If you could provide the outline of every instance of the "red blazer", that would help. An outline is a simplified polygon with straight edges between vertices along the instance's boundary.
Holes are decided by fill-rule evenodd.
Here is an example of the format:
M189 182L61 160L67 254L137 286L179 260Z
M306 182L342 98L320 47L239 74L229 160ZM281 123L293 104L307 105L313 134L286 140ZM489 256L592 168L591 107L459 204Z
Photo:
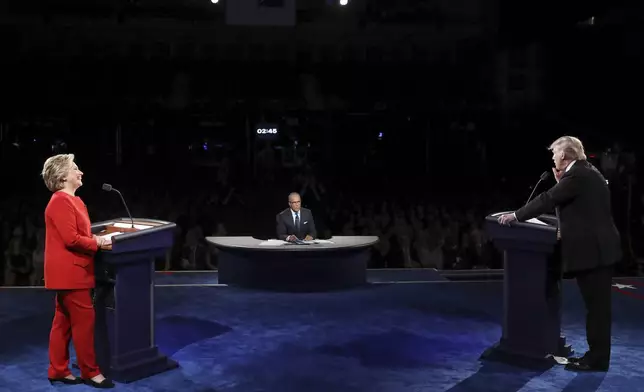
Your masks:
M53 194L45 211L45 228L46 232L44 262L44 276L46 288L56 290L93 288L95 284L93 258L98 248L91 232L91 224L86 206L79 197L70 195L59 190Z

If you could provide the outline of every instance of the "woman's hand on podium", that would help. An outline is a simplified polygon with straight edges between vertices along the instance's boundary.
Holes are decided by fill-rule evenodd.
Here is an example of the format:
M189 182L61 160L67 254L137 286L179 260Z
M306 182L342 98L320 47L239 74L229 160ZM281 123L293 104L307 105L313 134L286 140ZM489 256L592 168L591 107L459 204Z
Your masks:
M107 237L93 235L96 241L98 247L101 248L109 246L112 243L111 238Z

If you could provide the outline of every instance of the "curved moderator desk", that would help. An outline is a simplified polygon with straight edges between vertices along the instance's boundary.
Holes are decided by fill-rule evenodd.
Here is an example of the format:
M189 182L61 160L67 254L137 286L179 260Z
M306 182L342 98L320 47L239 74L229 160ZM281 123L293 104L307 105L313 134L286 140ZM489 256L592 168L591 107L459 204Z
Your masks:
M220 283L242 287L286 291L320 291L350 288L366 284L366 269L371 256L371 247L379 241L377 236L339 236L322 243L303 245L288 244L278 240L265 241L249 237L206 237L207 242L219 249L218 265Z

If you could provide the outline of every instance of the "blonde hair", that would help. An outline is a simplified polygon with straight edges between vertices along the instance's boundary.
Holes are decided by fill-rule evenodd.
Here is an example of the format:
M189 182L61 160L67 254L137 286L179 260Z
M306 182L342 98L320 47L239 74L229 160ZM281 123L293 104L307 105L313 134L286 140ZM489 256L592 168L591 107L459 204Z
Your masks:
M43 169L41 174L46 186L52 193L62 189L64 186L64 181L74 161L74 154L58 154L47 159L44 164Z
M580 139L576 137L570 136L562 136L556 140L550 145L549 150L554 152L559 151L563 152L565 159L570 160L587 160L583 145Z

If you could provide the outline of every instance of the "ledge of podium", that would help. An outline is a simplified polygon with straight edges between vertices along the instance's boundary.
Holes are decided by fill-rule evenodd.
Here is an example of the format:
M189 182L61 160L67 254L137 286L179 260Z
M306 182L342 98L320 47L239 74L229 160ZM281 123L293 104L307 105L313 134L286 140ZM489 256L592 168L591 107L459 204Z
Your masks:
M96 313L96 332L95 341L97 362L103 374L118 382L131 382L178 367L178 363L159 352L154 339L155 321L154 294L154 263L156 257L163 257L168 249L172 247L174 236L175 223L146 219L134 219L134 226L128 217L92 224L92 232L97 235L111 235L112 245L97 252L95 259L96 287L94 297Z
M526 222L515 222L509 226L498 225L497 218L501 213L487 215L485 224L486 232L504 256L504 288L502 336L499 342L485 351L480 358L531 366L535 364L543 364L552 363L551 355L566 357L572 355L572 350L561 333L561 292L562 266L557 254L558 242L556 236L556 216L544 215Z

